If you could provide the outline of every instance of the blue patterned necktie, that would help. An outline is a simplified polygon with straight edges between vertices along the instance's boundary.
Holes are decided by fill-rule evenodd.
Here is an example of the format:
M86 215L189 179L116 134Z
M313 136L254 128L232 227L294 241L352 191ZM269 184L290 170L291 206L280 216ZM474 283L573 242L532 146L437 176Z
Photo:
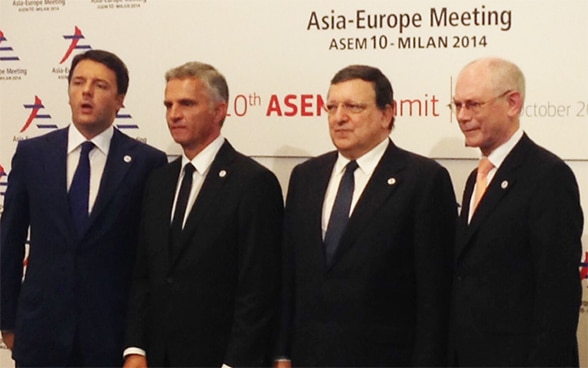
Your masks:
M90 180L90 168L89 153L94 147L94 143L87 141L81 144L81 150L78 165L73 178L68 195L69 199L70 208L76 230L79 235L83 234L88 223L89 215L89 202Z
M347 165L338 189L330 217L324 241L327 266L330 266L340 241L342 235L348 222L354 188L354 172L358 167L357 161L350 161Z

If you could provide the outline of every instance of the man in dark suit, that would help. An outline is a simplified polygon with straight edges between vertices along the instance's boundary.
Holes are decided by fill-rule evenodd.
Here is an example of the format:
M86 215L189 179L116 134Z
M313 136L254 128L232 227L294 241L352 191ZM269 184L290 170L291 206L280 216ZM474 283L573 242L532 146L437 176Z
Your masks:
M579 269L583 220L576 180L570 168L559 158L532 142L520 128L519 117L524 102L525 90L524 76L517 66L503 59L483 58L468 64L461 72L457 80L453 106L467 146L479 148L483 156L479 169L472 172L466 183L456 237L455 266L452 307L452 346L450 354L457 366L560 366L578 366L576 333L581 296Z
M224 77L209 64L190 62L167 72L165 94L166 117L172 137L183 148L182 156L164 168L155 171L148 182L144 203L138 255L131 295L125 367L166 366L186 367L259 366L268 363L272 327L275 321L278 300L283 201L280 186L275 176L266 168L236 151L220 134L227 112L228 88Z
M330 152L301 164L293 170L287 195L284 240L284 287L278 357L278 366L433 366L447 364L446 352L452 251L456 213L456 201L448 172L434 161L398 148L389 138L395 115L395 106L391 84L381 71L370 66L354 65L340 70L331 81L327 99L329 131L337 151ZM341 211L339 204L348 181L353 183L348 206Z
M2 215L1 260L1 327L4 340L12 350L17 366L120 366L122 362L124 323L138 231L141 195L146 177L156 167L166 164L166 155L117 131L112 125L118 110L122 107L129 81L126 66L115 54L99 50L91 50L74 57L70 71L68 92L73 125L36 138L19 142L12 164ZM23 261L29 226L30 243L26 273L23 282ZM72 192L81 193L83 199L77 199ZM79 174L83 165L86 175ZM89 147L85 154L81 147Z

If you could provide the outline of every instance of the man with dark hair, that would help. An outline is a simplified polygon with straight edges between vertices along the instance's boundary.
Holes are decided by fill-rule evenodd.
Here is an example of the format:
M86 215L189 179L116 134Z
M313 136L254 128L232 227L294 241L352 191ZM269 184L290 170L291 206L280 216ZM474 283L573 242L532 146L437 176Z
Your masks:
M396 110L391 83L381 71L370 66L354 65L342 69L332 79L327 98L329 131L336 150L310 160L297 166L292 172L286 204L284 242L284 282L277 366L320 366L441 366L447 364L446 350L452 251L456 213L456 201L448 172L434 161L398 148L389 138Z
M5 196L0 249L1 306L0 326L4 340L13 353L17 366L88 366L121 366L126 309L138 231L141 197L146 177L155 167L164 165L167 160L164 153L129 137L112 127L118 110L122 107L128 84L128 69L116 55L102 50L91 50L74 57L68 80L68 90L73 124L42 136L19 142L14 156ZM30 242L27 269L23 276L23 262L28 230L30 229Z
M228 89L225 78L211 65L198 62L188 62L167 72L164 102L168 127L173 138L182 148L182 156L154 173L147 184L142 216L138 253L130 300L125 367L222 367L262 366L268 364L279 295L279 256L282 228L283 202L281 189L275 175L254 160L236 151L220 132L227 113Z
M114 54L103 50L90 50L83 53L75 55L71 64L68 76L68 83L71 83L76 66L82 61L87 60L96 62L102 64L113 72L114 72L117 84L116 87L119 95L126 95L129 83L129 75L128 70L123 61Z

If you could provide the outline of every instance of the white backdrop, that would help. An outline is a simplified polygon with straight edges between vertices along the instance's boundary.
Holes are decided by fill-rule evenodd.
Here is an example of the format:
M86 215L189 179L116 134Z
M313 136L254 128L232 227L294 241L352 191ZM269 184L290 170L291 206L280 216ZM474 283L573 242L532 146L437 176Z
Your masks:
M11 159L17 142L70 124L66 77L73 55L89 48L109 50L119 55L128 65L132 79L124 106L115 123L123 132L175 155L180 151L167 132L162 102L165 70L193 59L214 64L228 79L231 95L231 113L222 131L239 150L254 157L276 172L285 192L291 166L309 157L332 149L326 125L326 114L322 107L330 79L335 72L346 65L361 63L377 66L391 79L399 108L393 140L402 147L437 159L450 170L458 198L478 151L464 147L463 138L446 105L451 101L453 81L462 66L475 58L492 55L508 58L520 66L527 76L527 98L522 121L523 128L537 142L564 158L575 172L579 182L585 216L588 205L588 85L588 0L509 0L477 1L465 0L397 1L233 0L0 0L0 196L5 190ZM585 280L580 332L584 365L588 366L588 280Z
M528 95L523 122L530 135L566 159L588 159L588 21L588 2L584 0L500 1L485 2L459 1L276 1L98 0L4 0L0 6L0 31L3 35L0 45L0 101L1 141L0 162L6 169L17 140L47 132L40 124L61 127L70 123L65 79L72 55L87 48L103 48L117 53L128 65L131 72L131 83L125 106L117 123L128 127L122 130L171 153L178 151L166 130L162 102L163 72L188 60L208 61L226 75L231 89L231 115L224 129L235 145L252 156L307 156L319 154L330 148L323 106L329 79L340 68L353 63L377 65L392 80L399 109L395 134L397 143L408 149L437 158L472 158L477 152L463 147L461 134L446 105L451 101L452 79L466 62L481 56L498 55L515 61L525 71L528 81ZM49 117L34 119L26 130L21 130L30 117L36 96L43 106L38 112ZM67 52L75 41L78 48Z

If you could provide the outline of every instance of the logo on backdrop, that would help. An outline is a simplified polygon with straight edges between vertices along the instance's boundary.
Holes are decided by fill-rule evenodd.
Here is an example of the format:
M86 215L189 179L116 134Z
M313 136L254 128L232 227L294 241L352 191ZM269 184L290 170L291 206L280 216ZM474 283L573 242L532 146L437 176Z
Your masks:
M9 42L4 32L0 29L0 81L11 80L20 80L27 75L27 69L18 66L18 62L20 62L19 56L15 53L13 48Z
M61 36L66 40L69 40L70 42L66 50L59 63L59 66L52 68L52 73L57 74L58 79L67 79L69 72L69 67L67 63L71 57L74 51L84 51L92 49L91 45L88 44L82 31L78 26L74 26L74 30L73 34L66 34Z
M16 61L20 60L18 56L16 56L13 52L13 48L9 45L7 41L8 41L6 37L2 30L0 30L0 61Z
M147 138L138 136L136 134L140 129L140 127L135 121L131 114L123 111L119 111L116 116L115 123L114 121L114 126L121 131L122 131L140 141L147 144ZM122 109L126 109L126 106L123 105Z
M584 279L588 279L588 252L585 252L584 260L580 265L580 275L582 280Z
M70 44L67 50L61 60L59 64L63 64L70 56L74 50L87 50L91 49L91 46L81 43L80 44L80 40L84 40L85 38L82 32L78 26L75 26L74 34L64 35L63 34L63 38L67 40L71 40Z
M115 125L119 130L123 130L125 131L130 130L134 130L139 128L139 126L133 122L133 119L131 114L119 111L116 116ZM122 109L125 109L125 106L123 105Z
M30 104L23 104L25 109L30 110L30 113L26 121L20 130L20 133L24 133L27 132L33 123L39 130L44 131L52 130L58 128L58 126L51 122L51 115L44 113L43 112L45 108L41 99L37 96L35 96L34 103ZM13 141L16 141L28 138L29 137L15 137Z
M7 185L7 175L2 165L0 163L0 196L4 197L6 189ZM0 214L1 212L2 206L0 203Z

